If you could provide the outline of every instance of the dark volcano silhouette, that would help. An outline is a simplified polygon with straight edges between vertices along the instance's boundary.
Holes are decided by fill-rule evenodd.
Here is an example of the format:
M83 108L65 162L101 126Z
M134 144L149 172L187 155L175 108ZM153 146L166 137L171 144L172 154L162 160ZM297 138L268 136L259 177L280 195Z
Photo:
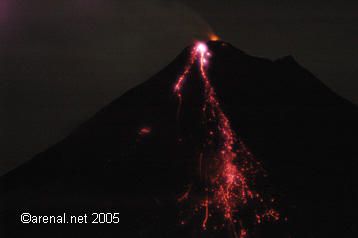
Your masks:
M203 129L200 111L202 100L202 84L198 77L198 72L193 70L187 78L180 117L177 117L178 100L173 93L173 86L188 59L190 49L188 47L170 64L146 82L130 90L104 108L65 139L1 178L1 237L22 237L26 236L45 237L230 237L223 232L202 231L200 225L194 223L182 227L178 222L178 207L175 200L196 175L198 162L197 158ZM232 126L267 171L270 188L278 198L284 215L289 219L283 224L269 225L257 233L256 237L354 237L357 229L353 211L356 207L355 177L357 153L358 117L358 108L334 93L321 83L316 77L296 63L291 56L274 61L250 56L227 43L217 41L207 43L213 55L208 73L224 111L230 119ZM42 215L71 214L88 214L95 212L120 212L120 224L64 224L58 225L20 224L20 213L25 212Z

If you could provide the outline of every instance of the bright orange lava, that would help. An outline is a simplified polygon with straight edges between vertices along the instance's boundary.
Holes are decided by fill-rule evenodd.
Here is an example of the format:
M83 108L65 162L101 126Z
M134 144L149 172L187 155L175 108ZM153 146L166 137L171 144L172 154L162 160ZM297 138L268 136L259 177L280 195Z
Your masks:
M217 34L211 33L209 35L209 39L212 41L216 41L220 40L219 36L215 35Z

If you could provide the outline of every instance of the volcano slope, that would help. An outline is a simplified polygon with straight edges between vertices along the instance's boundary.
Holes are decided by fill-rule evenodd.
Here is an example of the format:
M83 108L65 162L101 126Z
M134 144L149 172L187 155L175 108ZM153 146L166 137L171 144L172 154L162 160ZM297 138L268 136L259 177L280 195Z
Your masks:
M142 84L130 90L104 108L63 140L1 178L1 213L0 234L4 237L164 237L235 237L226 228L216 229L219 218L211 217L208 228L203 230L202 223L203 214L200 210L183 225L179 215L187 212L178 202L178 198L198 179L199 155L205 136L205 127L202 114L203 88L199 70L195 67L188 73L182 91L183 99L178 113L178 99L173 92L174 85L190 57L190 47L188 47L160 72ZM257 184L257 189L273 195L281 212L279 221L258 226L247 224L247 234L239 234L242 237L354 237L357 229L353 211L356 207L356 161L357 157L358 113L357 107L334 93L320 82L316 77L302 67L290 56L273 61L248 55L225 42L209 41L207 45L212 55L207 72L222 109L230 120L231 127L263 166L268 176L263 183ZM21 224L19 215L24 212L39 215L81 215L96 212L117 212L121 215L119 224Z

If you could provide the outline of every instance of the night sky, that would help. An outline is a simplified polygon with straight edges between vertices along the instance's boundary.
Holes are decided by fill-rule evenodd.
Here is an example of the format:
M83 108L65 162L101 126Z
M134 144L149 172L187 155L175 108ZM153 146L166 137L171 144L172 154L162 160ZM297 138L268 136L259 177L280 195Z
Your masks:
M250 54L274 59L287 55L293 55L295 59L337 93L358 105L358 67L356 58L358 54L357 40L358 36L358 1L352 1L298 1L237 1L188 0L182 1L155 0L107 1L97 0L39 1L0 0L0 126L0 175L20 164L58 141L102 107L119 96L128 89L144 81L164 67L187 45L197 39L207 39L207 35L214 32L222 39Z

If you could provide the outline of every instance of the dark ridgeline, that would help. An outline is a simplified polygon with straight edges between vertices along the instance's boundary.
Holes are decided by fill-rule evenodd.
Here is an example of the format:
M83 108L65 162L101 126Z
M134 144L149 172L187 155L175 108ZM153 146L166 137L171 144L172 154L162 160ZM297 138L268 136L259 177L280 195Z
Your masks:
M189 76L182 91L184 95L181 113L177 119L178 100L173 93L173 85L188 59L189 49L185 49L176 59L160 72L144 83L129 91L104 108L65 139L1 178L1 216L0 231L1 237L22 237L26 236L45 237L229 237L223 232L200 231L200 213L197 220L186 226L179 225L178 215L180 208L175 200L197 175L199 149L202 141L203 127L200 109L202 101L202 85L195 70ZM357 228L353 211L356 206L355 160L357 155L358 115L357 107L333 93L309 72L297 64L291 56L274 61L250 56L226 43L220 42L207 42L212 54L208 75L217 93L223 109L230 119L233 127L267 171L270 187L264 189L272 191L278 199L283 216L288 216L288 223L272 224L258 228L256 237L355 237ZM91 213L91 211L120 213L120 224L74 225L21 225L19 215L23 212L45 215Z

